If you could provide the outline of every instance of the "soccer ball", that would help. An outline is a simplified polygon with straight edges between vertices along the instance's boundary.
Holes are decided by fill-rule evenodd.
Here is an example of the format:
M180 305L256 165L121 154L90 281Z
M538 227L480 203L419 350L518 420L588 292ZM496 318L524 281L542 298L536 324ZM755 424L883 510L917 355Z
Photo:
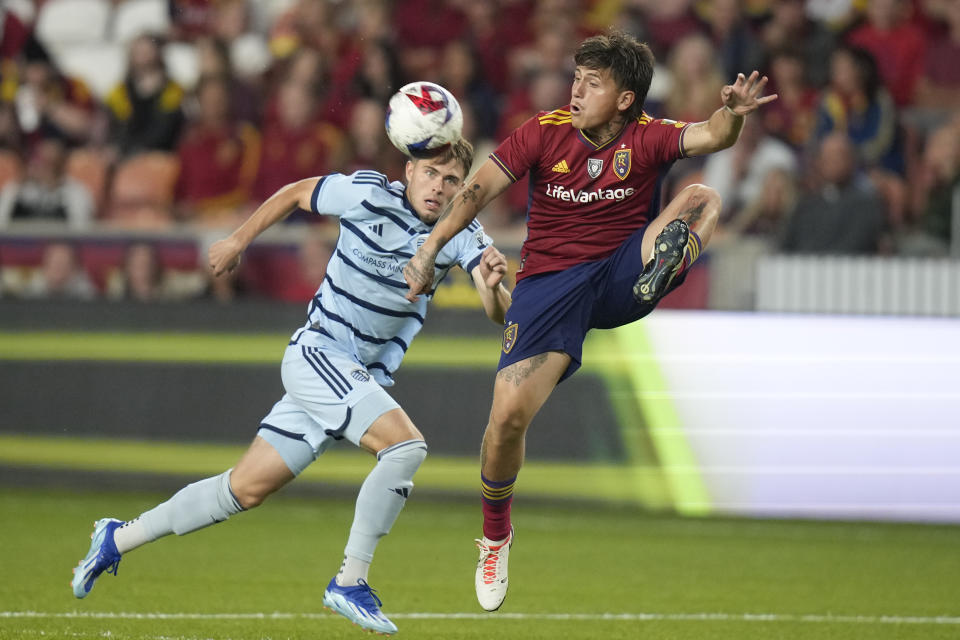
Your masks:
M386 133L392 144L407 155L415 157L425 157L435 154L461 138L463 122L463 115L459 104L452 94L440 85L429 82L421 81L408 84L397 91L390 99L385 120Z

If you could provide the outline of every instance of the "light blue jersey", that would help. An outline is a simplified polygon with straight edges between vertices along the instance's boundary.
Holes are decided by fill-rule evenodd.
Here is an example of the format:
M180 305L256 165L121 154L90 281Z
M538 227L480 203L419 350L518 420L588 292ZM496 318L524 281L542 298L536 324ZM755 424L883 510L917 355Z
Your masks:
M294 334L291 343L328 348L336 348L351 355L370 372L382 386L393 385L392 374L399 366L412 340L422 327L431 295L421 295L417 303L405 299L408 287L403 277L403 267L425 241L433 227L420 220L405 196L406 187L400 182L389 182L384 175L373 171L359 171L351 175L333 174L321 178L311 198L314 213L339 216L340 232L335 252L328 263L325 279L310 304L307 324ZM453 266L460 265L468 274L479 263L484 249L493 243L478 222L474 221L444 247L436 258L435 287Z

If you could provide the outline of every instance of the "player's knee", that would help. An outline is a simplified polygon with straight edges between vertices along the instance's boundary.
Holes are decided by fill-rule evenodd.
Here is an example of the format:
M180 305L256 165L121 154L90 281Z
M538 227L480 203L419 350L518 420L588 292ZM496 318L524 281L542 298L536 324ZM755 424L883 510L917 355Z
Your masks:
M530 419L527 412L521 407L516 406L497 409L491 412L488 430L489 435L500 441L508 441L522 438L529 424Z
M719 192L715 189L706 185L696 183L686 187L681 191L681 195L688 199L690 206L698 206L702 205L702 214L705 216L718 216L720 211L722 202Z
M245 511L261 505L272 492L262 485L251 484L242 482L237 482L231 479L231 483L230 490L235 500Z
M263 492L247 491L239 490L234 489L234 494L238 503L241 505L244 510L252 509L258 506L264 502L268 494Z

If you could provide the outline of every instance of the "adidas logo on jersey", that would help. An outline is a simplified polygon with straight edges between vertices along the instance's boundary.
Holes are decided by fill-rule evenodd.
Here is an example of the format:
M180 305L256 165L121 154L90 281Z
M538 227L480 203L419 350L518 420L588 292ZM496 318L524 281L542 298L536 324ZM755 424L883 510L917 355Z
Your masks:
M569 173L570 170L564 158L553 166L552 171L558 173Z
M409 488L404 487L402 488L394 488L390 491L394 492L404 498L408 498L409 494Z
M383 227L383 223L379 223L381 224L369 225L369 229L377 235L382 237Z

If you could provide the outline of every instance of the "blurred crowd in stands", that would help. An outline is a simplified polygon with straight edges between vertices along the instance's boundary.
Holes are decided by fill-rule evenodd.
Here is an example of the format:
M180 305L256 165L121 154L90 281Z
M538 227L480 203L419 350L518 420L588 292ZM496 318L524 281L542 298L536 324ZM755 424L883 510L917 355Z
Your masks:
M308 299L321 276L336 225L300 211L286 225L306 240L279 249L232 280L211 282L202 271L204 248L280 187L299 178L371 167L399 180L405 158L388 144L382 127L388 96L409 80L434 80L455 93L465 111L465 135L477 145L479 161L517 126L537 112L568 104L574 50L583 38L615 26L649 43L659 61L645 111L685 122L704 120L719 106L720 87L754 68L767 75L779 99L748 119L739 144L719 154L677 162L667 179L667 195L697 181L718 189L724 200L722 236L761 238L777 251L814 254L949 256L960 199L960 0L37 0L5 0L0 13L0 295L157 300L210 296L223 301L245 292L292 300ZM528 187L523 180L481 216L494 238L521 238Z

